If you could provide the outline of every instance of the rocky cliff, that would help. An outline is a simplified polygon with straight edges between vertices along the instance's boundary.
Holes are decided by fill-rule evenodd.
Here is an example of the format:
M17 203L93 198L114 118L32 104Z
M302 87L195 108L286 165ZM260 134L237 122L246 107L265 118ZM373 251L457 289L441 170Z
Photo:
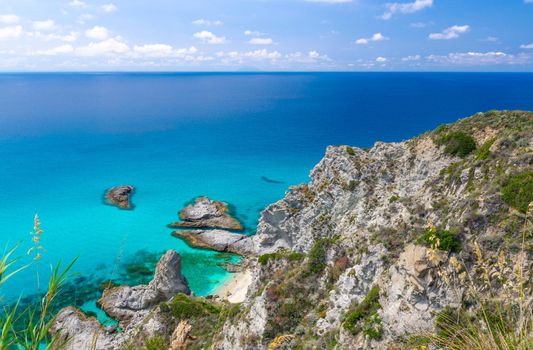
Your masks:
M325 157L312 171L310 183L290 188L285 197L262 212L256 236L252 238L259 260L253 264L254 281L238 316L225 324L215 348L228 349L296 348L301 349L382 349L407 347L413 337L434 332L439 313L476 306L483 294L499 300L517 301L522 291L515 286L524 287L531 301L531 221L527 218L528 206L533 198L533 112L506 111L481 113L404 142L392 143L377 142L370 150L346 146L328 147ZM527 271L527 278L521 280L517 271Z
M265 209L260 218L256 236L239 239L245 259L244 264L253 276L245 302L236 305L181 295L161 303L156 310L169 325L151 333L163 349L173 342L170 335L178 323L186 319L189 334L184 347L194 349L400 349L431 344L429 335L442 332L444 314L467 314L474 320L479 306L489 299L491 305L516 304L531 310L532 223L530 203L533 199L533 113L517 111L494 111L475 115L404 142L392 143L378 142L370 149L342 146L329 146L321 162L312 170L310 183L291 187L284 198ZM136 324L147 324L149 318Z

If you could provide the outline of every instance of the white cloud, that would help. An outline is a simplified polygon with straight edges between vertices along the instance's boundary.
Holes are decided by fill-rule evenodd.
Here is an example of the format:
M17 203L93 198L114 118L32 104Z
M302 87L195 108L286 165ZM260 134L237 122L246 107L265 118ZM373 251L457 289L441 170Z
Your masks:
M16 15L12 14L6 14L4 15L0 15L0 23L7 24L14 24L19 22L21 18Z
M521 65L529 63L532 61L530 56L526 54L514 55L501 52L468 52L464 53L452 53L443 56L439 55L431 55L427 57L428 61L443 65L499 65L503 64L514 65Z
M413 55L407 56L402 58L401 60L405 62L413 61L417 61L421 60L421 56L417 54L418 55Z
M244 31L244 35L249 36L261 36L262 34L262 33L258 31L246 30Z
M37 31L35 32L31 32L26 34L30 37L33 37L47 41L57 40L58 41L70 42L70 43L74 42L79 38L80 34L81 33L72 31L69 33L64 35L55 33L43 34L41 32Z
M352 0L305 0L309 2L324 3L334 4L347 3L352 2Z
M192 22L192 23L196 25L213 26L219 26L223 25L223 22L219 20L214 20L214 21L203 19L198 19Z
M243 53L246 58L247 57L258 59L268 59L275 60L280 58L281 54L277 51L269 51L265 49L260 49L258 50L251 51Z
M252 38L247 42L253 45L271 45L273 44L273 40L270 38Z
M85 31L85 36L88 38L96 40L104 40L108 38L109 34L108 30L104 27L98 26L94 26L94 27Z
M383 63L387 61L387 58L380 56L381 57L377 57L375 61L381 63Z
M381 17L382 19L387 20L391 18L394 14L398 13L407 14L416 12L432 6L433 4L433 0L415 0L414 2L406 3L389 3L385 5L387 9Z
M80 0L71 0L73 1L69 2L69 5L73 7L83 8L87 6L86 3Z
M438 33L433 33L429 34L429 38L435 40L448 40L458 38L461 34L466 33L470 29L469 25L464 25L460 26L458 25L454 25L443 30L442 32Z
M112 13L117 11L118 9L118 7L112 3L108 3L110 4L105 4L100 6L100 9L105 12L108 13Z
M355 43L359 45L364 45L370 43L368 42L377 41L381 41L388 40L389 38L384 36L380 33L376 33L369 38L361 38L356 40Z
M533 49L533 43L529 44L524 44L520 46L520 48L525 49ZM533 0L530 1L533 2Z
M46 20L42 21L34 21L33 24L33 28L36 30L49 31L55 29L56 25L54 21L52 20Z
M147 57L161 57L159 58L168 57L183 57L197 53L198 49L193 46L186 48L175 49L171 45L165 44L147 44L142 46L136 45L134 46L133 51L136 54L141 55Z
M83 14L78 18L77 23L81 24L85 24L85 22L93 19L94 17L93 15L89 14Z
M193 37L199 39L203 42L211 44L222 44L226 42L226 38L222 36L221 38L217 36L211 32L205 30L200 32L194 33Z
M51 49L39 51L34 52L29 54L30 55L54 56L57 55L68 54L74 52L74 48L70 45L69 44L65 44L65 45L58 46Z
M533 3L533 0L524 0L524 3L527 3L525 4L529 3Z
M23 30L22 26L18 25L16 26L11 26L0 28L0 40L7 39L14 39L18 38L22 35L23 31Z
M98 43L90 42L87 46L79 47L75 50L76 55L81 56L105 56L117 54L121 54L125 53L129 51L129 46L125 43L123 41L121 37L117 36L117 37L106 39L108 40L97 42Z

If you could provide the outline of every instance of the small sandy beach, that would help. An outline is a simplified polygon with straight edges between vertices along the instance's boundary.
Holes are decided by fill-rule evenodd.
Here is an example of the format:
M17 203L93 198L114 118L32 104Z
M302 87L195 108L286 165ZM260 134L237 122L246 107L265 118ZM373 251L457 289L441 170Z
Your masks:
M240 303L244 301L249 287L252 281L252 273L248 270L232 274L230 279L223 284L216 290L214 294L219 296L219 297L228 301L231 303Z

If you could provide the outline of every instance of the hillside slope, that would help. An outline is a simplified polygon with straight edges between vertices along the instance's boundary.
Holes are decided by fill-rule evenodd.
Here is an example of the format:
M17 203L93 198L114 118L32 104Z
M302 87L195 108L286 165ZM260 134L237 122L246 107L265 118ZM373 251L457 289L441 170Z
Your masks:
M292 187L284 199L270 206L262 213L257 234L253 239L255 250L261 256L258 263L251 263L255 279L240 313L225 324L215 348L226 349L290 348L309 349L360 349L400 347L410 342L410 337L434 331L436 316L446 308L475 307L480 297L479 292L509 301L518 301L520 276L512 272L527 271L527 296L531 299L531 223L526 214L533 195L533 113L517 111L492 111L467 118L404 142L394 143L378 142L369 150L345 146L328 147L325 157L312 171L310 184ZM524 255L522 242L524 236L528 244Z

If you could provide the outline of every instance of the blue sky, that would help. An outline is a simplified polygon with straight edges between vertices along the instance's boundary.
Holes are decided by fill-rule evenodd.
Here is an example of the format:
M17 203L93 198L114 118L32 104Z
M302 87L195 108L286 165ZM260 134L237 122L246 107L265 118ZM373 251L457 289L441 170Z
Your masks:
M104 71L108 70L239 71L333 70L338 71L533 71L533 0L402 0L395 2L384 0L197 0L186 1L165 0L3 0L0 4L0 71Z

